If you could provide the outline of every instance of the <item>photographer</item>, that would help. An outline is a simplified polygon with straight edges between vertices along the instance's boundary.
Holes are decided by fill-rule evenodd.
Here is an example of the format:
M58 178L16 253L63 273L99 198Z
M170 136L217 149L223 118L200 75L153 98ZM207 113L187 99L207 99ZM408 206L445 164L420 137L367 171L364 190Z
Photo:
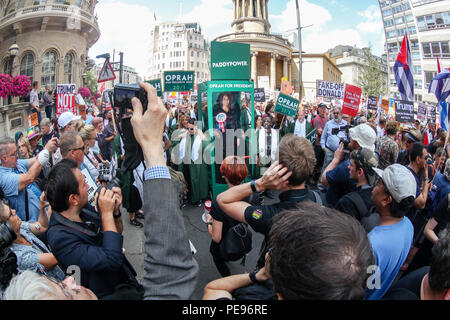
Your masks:
M329 206L334 207L339 199L346 194L354 190L356 185L350 178L349 172L348 168L350 164L350 159L344 159L344 145L342 142L334 154L334 157L329 165L325 169L321 177L321 183L328 188L326 194L326 198ZM376 135L375 130L365 123L356 127L349 129L350 139L348 146L348 152L362 148L368 149L374 151L375 147Z
M18 272L22 272L26 270L36 271L62 281L65 276L61 269L57 266L58 262L55 257L50 251L45 244L38 239L37 236L44 234L48 227L48 219L46 209L48 206L44 193L42 193L39 205L40 214L37 222L31 223L22 221L16 214L16 210L12 209L5 203L0 203L0 223L9 222L16 235L14 242L11 247L11 249L17 257Z
M56 150L58 141L57 138L52 138L46 145L43 151L35 158L23 160L18 158L14 139L7 139L0 142L0 158L1 162L0 171L0 187L3 191L6 199L10 202L11 208L16 210L19 217L24 221L29 221L34 222L38 220L39 216L39 199L30 187L35 181L44 166L47 165L52 153Z
M145 234L146 238L145 247L146 257L144 261L144 268L146 272L142 283L145 289L144 299L190 299L196 286L198 271L198 265L191 252L182 214L179 207L177 186L175 182L171 180L164 156L163 148L161 143L167 111L162 102L157 96L156 89L149 84L141 82L141 87L147 91L148 99L148 108L144 114L141 102L136 98L131 99L134 111L131 121L135 137L142 149L147 168L144 174L145 178L144 185L144 198Z
M120 188L113 188L109 190L103 188L96 195L98 213L82 209L88 204L88 186L75 161L69 159L65 159L55 166L49 174L46 193L48 196L48 200L54 211L49 221L48 241L53 253L63 267L78 266L81 271L81 284L92 290L100 298L121 299L142 299L143 290L135 278L136 273L122 252L123 243L121 215L119 209L122 202Z
M326 123L320 140L320 144L325 154L323 168L326 168L331 161L332 161L334 152L331 148L336 145L338 140L342 139L347 140L347 132L341 129L348 125L347 121L342 119L342 111L340 107L335 107L333 110L333 119L332 119Z

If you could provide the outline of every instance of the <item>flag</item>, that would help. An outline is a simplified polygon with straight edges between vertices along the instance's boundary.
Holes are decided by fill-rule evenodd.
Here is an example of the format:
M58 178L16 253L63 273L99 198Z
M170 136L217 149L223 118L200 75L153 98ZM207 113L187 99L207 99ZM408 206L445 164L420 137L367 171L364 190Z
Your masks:
M440 127L446 131L448 131L449 127L449 117L450 115L448 111L448 103L445 101L441 101L439 104L440 123Z
M403 100L414 101L414 83L412 71L412 62L410 49L407 34L405 33L400 51L398 55L395 63L393 68L399 92L400 92Z
M100 90L100 92L102 95L105 89L105 82L104 82L101 87Z
M438 73L441 73L441 67L440 62L438 56L437 59L437 65Z
M436 97L439 102L445 101L450 94L450 70L446 69L444 69L444 70L433 78L430 84L428 93L434 93Z

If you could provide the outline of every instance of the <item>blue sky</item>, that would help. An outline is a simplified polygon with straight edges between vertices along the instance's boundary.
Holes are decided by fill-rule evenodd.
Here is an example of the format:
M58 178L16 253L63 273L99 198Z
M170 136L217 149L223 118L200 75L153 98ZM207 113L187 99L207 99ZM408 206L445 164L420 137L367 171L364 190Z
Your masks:
M377 0L299 0L300 4L301 20L303 26L313 24L313 26L303 30L303 50L309 53L322 53L338 44L351 45L362 47L371 45L373 53L380 55L384 52L384 35L382 21ZM115 49L124 52L124 61L126 65L136 68L141 76L145 76L148 67L149 43L149 33L155 23L180 20L180 0L99 0L96 10L102 35L99 40L91 49L89 54L91 58L106 52L111 52ZM231 32L231 24L233 17L233 0L182 0L182 22L199 22L203 32L209 40L213 40L216 36ZM286 31L296 27L295 0L270 0L269 5L269 21L272 26L272 32L288 35ZM157 17L157 21L154 20L154 13Z

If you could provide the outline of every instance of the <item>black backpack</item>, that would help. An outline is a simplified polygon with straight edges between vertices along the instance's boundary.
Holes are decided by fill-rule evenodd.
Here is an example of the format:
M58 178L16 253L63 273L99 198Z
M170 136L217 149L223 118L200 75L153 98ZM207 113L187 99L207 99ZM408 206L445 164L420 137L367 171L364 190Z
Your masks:
M359 221L366 231L368 233L375 227L379 224L380 219L379 214L375 211L375 207L368 208L366 204L359 193L355 192L352 192L346 195L355 205L362 220Z
M252 248L252 233L247 224L243 223L240 223L228 229L226 233L219 246L222 258L227 261L234 261L238 260L246 255Z

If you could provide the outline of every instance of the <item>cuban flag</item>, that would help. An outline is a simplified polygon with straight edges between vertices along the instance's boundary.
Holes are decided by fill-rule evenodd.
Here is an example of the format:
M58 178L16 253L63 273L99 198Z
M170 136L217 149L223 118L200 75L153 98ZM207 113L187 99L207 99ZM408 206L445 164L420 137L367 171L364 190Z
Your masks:
M434 93L438 101L438 105L440 116L440 126L447 131L449 127L449 118L450 114L448 108L448 104L445 100L449 97L450 93L450 69L445 69L435 77L431 82L429 88L429 93Z
M414 83L412 69L412 64L411 53L408 40L407 34L405 33L400 51L398 55L395 63L393 68L395 76L396 81L403 100L414 101Z

